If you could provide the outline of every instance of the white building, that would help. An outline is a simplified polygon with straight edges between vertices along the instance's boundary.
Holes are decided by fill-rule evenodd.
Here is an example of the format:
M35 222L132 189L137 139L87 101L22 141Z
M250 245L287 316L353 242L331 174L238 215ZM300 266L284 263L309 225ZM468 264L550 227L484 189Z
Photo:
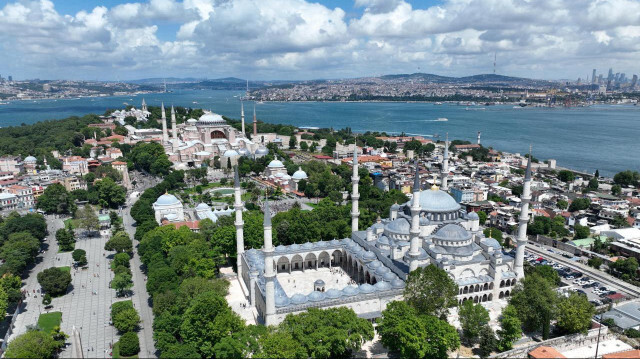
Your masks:
M152 206L155 213L155 218L159 225L165 220L172 222L179 222L184 221L184 210L183 205L178 198L171 194L165 193L158 198L156 202L154 202Z

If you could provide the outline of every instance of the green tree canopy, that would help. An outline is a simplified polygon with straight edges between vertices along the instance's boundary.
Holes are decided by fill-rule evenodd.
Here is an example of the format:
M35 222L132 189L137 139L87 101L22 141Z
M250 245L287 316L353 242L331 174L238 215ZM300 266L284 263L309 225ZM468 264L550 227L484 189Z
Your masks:
M47 187L41 196L39 196L36 204L37 208L49 213L65 214L75 212L75 205L73 201L73 196L66 190L62 184L54 183Z
M629 170L625 170L616 174L613 179L616 184L623 186L637 186L640 182L640 173L633 171Z
M404 292L404 296L408 304L414 308L420 313L445 318L448 312L449 308L456 306L457 302L456 296L458 292L458 287L451 277L443 270L434 265L430 265L426 267L420 267L409 273Z
M531 331L541 330L544 324L548 324L555 314L555 306L558 300L558 295L555 290L555 285L550 281L536 273L532 273L524 278L514 289L509 303L515 308L519 318L526 330Z
M11 358L47 359L54 358L57 347L57 344L50 334L37 330L28 330L27 332L17 337L10 342L4 357Z
M571 203L568 210L571 212L579 211L580 210L584 210L588 209L591 204L591 203L590 199L586 198L575 198Z
M37 278L38 282L45 292L55 297L66 293L68 287L71 282L71 275L68 270L61 269L57 267L52 267L41 271L43 272L38 273Z
M115 315L112 314L112 321L114 326L119 332L124 333L133 331L137 328L140 321L139 315L136 310L132 307L128 307L117 311Z
M500 319L500 329L498 330L499 340L498 346L501 351L506 351L512 349L512 344L522 336L522 323L519 318L517 311L513 305L507 305L503 310Z
M474 304L472 300L468 300L463 302L459 309L459 317L464 336L468 341L473 343L479 336L482 328L489 323L489 312L480 304Z
M64 228L57 230L55 236L56 236L56 240L59 246L61 251L70 251L74 249L75 241L75 237L72 229Z
M105 244L105 250L110 251L114 251L118 253L122 253L123 252L127 253L131 253L133 249L133 244L127 233L123 231L117 233L108 240Z
M96 182L94 186L98 194L99 202L100 205L105 208L117 208L121 205L125 203L126 197L126 189L123 187L115 183L114 179L107 177L103 179Z
M591 328L591 319L595 312L595 308L588 300L587 296L577 293L571 293L568 297L560 299L557 304L557 326L564 334L585 333Z
M135 332L127 332L120 337L119 343L120 355L129 357L137 354L140 350L138 334Z

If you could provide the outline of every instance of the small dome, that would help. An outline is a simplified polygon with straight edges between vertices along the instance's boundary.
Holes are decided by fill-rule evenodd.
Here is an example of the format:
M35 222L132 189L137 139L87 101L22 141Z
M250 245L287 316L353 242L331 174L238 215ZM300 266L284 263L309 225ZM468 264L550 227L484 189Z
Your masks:
M299 169L293 174L292 178L295 180L301 180L306 179L308 178L306 172L304 172L299 166Z
M386 229L392 232L400 234L409 234L409 233L411 226L407 219L403 218L396 218L398 219L392 221L388 224L386 225Z
M271 161L268 166L270 168L280 168L284 167L283 163L279 160L275 159Z
M359 286L359 288L360 292L365 293L365 294L374 292L377 289L371 285L367 283L365 283Z
M319 279L314 282L314 286L324 286L325 284L325 282L321 279Z
M250 152L247 148L243 147L237 150L238 154L244 157L250 156L251 153Z
M400 205L399 205L396 203L394 203L391 207L390 209L393 211L397 211L400 210Z
M307 242L301 245L303 246L300 246L304 249L312 249L314 246L314 244L310 242Z
M383 282L378 282L373 286L379 291L389 290L393 288L392 287L390 283L386 281L381 281Z
M238 152L232 149L228 149L230 150L226 150L223 155L225 157L234 157L239 156Z
M353 242L352 239L351 239L347 237L348 238L344 238L341 240L342 244L346 245L347 246Z
M492 247L495 249L500 250L502 247L498 241L496 239L492 238L488 237L490 238L486 238L482 239L482 243L486 244L487 246Z
M324 241L317 241L319 242L315 242L315 246L318 247L326 247L328 246L328 242Z
M392 287L397 289L398 288L403 288L405 286L405 282L398 278L398 279L395 280L391 282Z
M419 220L419 225L422 226L426 226L430 224L430 220L426 217L420 217Z
M321 301L325 299L325 296L323 292L315 291L314 291L307 296L309 301L316 302Z
M333 245L338 245L342 242L338 241L340 240L334 239L330 241L330 244Z
M290 299L285 295L275 296L275 303L276 307L282 307L286 306L290 304Z
M223 119L221 115L213 113L214 112L207 112L199 118L198 123L201 124L224 124L226 123L224 119Z
M387 237L383 235L377 239L377 244L384 245L389 245L390 243L388 237Z
M298 294L293 295L290 299L291 303L296 304L302 304L307 302L308 300L307 296L303 295L298 293Z
M201 203L196 206L196 210L210 210L210 206L203 202Z
M281 252L286 250L286 246L282 245L278 245L275 249L276 252Z
M433 212L442 213L458 211L461 207L449 194L439 189L432 189L424 190L420 192L420 202L421 210L427 212Z
M358 288L352 286L348 286L341 290L345 296L353 296L358 295L360 291L359 290Z
M189 119L186 121L189 125L193 125L197 123L197 120L193 119Z
M370 269L374 270L382 266L382 264L378 259L367 264L367 267Z
M394 273L390 272L387 273L383 275L383 280L389 282L395 280L396 276Z
M387 273L391 272L390 271L389 268L385 267L386 266L382 266L378 268L377 268L375 273L378 275L383 276Z
M300 245L295 243L293 244L292 244L289 246L290 250L298 250L300 249Z
M363 258L363 259L368 260L372 260L376 259L376 255L372 251L368 251L364 253Z
M37 159L33 156L27 156L24 160L24 162L37 162Z
M269 151L266 147L262 147L262 146L258 148L255 153L257 155L263 156L268 154L269 152Z
M479 216L478 215L476 212L471 212L467 214L467 218L470 220L479 220Z
M173 195L166 193L165 194L160 196L154 204L154 206L168 206L173 205L180 204L180 201Z
M335 299L343 296L343 295L342 291L335 289L330 289L325 292L326 297L330 299Z

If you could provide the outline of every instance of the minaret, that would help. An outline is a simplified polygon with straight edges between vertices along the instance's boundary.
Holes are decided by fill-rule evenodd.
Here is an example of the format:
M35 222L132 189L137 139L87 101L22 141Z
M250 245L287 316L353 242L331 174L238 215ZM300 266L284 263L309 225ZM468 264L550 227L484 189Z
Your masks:
M265 325L275 325L275 286L274 282L275 276L273 262L273 257L272 232L271 215L268 200L266 198L265 203L263 226L264 226L264 251L263 249L265 263L264 264L265 292Z
M351 196L352 200L352 209L351 213L352 221L352 232L358 231L358 219L360 214L358 201L360 196L358 190L359 178L358 169L357 146L358 145L354 145L353 161L352 166L353 164L352 183L352 192Z
M420 238L419 215L421 210L420 203L420 190L419 163L415 159L415 173L413 189L413 195L411 207L411 212L410 243L409 257L413 257L410 263L410 271L417 269L417 260L415 260L420 254L419 250L420 246Z
M257 136L257 121L255 108L255 104L254 103L253 112L253 134L254 138L253 141L256 141L255 137Z
M244 111L243 102L241 102L241 120L242 128L241 126L242 132L242 136L245 137L246 137L245 128L245 116Z
M144 112L148 111L147 106L147 105L144 98L142 100L142 111L146 111Z
M242 276L242 255L244 252L244 246L243 227L244 225L242 209L243 211L243 204L241 198L241 190L239 176L238 166L235 166L234 185L235 201L234 205L235 213L236 240L237 244L237 273L238 279L241 283L243 281Z
M177 127L175 111L174 107L172 104L171 111L171 116L172 134L172 139L176 140L178 139L177 134Z
M527 227L529 219L529 203L531 199L531 153L531 148L527 166L523 186L523 192L521 196L521 210L519 218L519 224L516 242L517 242L515 262L515 270L518 278L524 278L524 270L523 266L524 260L525 248L527 241Z
M162 140L163 144L168 142L168 137L166 119L166 114L165 109L163 104L162 102L161 111L162 131Z
M441 175L441 189L446 192L448 191L448 183L447 185L448 177L448 171L449 173L448 164L449 155L448 151L449 143L448 138L448 134L447 134L444 151L443 157L443 161Z

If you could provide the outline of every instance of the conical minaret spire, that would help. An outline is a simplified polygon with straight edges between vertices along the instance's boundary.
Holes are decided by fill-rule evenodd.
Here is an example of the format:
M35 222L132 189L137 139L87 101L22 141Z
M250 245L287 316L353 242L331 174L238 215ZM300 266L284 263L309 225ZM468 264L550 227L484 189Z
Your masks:
M163 143L167 143L168 141L167 125L166 120L166 114L164 106L164 105L162 102L161 111L162 133L162 139Z
M242 126L241 128L242 132L242 136L245 137L246 137L245 126L245 118L243 102L241 100L241 122Z
M358 221L360 213L359 210L359 194L358 187L359 183L358 164L357 149L357 145L354 145L353 161L352 166L353 164L352 181L352 192L351 196L352 200L352 209L351 213L352 221L352 232L358 231L359 227Z
M448 133L447 135L444 150L443 157L443 161L441 175L441 189L446 192L448 191L448 175L449 171L448 167L449 157L448 146L449 148Z
M518 278L524 278L524 266L523 268L525 250L527 239L527 229L529 218L529 205L531 198L531 190L532 172L531 168L532 162L531 146L523 184L523 192L521 196L521 210L519 218L519 224L516 242L517 242L515 264L515 270Z
M410 241L410 249L408 254L411 259L410 266L410 271L415 270L418 264L417 258L420 254L419 250L420 246L420 234L419 215L421 210L420 201L420 193L421 191L418 160L416 158L415 163L415 173L413 189L413 196L410 210L411 214Z
M172 139L177 140L177 128L176 115L175 110L173 105L172 104L171 111L171 117L172 135Z
M265 312L264 319L267 326L275 324L275 282L274 284L275 275L273 261L273 254L272 233L271 214L269 206L268 197L265 201L264 216L263 224L264 228L264 261L265 259L264 267L265 289Z
M238 280L243 283L243 273L244 269L242 266L242 256L244 253L244 244L243 229L244 225L243 216L243 205L241 197L241 189L239 177L239 172L237 164L235 167L234 180L234 184L235 204L234 202L235 216L236 237L237 247L237 268Z
M257 121L255 104L254 103L253 110L253 134L254 138L253 141L256 141L255 137L257 136Z

